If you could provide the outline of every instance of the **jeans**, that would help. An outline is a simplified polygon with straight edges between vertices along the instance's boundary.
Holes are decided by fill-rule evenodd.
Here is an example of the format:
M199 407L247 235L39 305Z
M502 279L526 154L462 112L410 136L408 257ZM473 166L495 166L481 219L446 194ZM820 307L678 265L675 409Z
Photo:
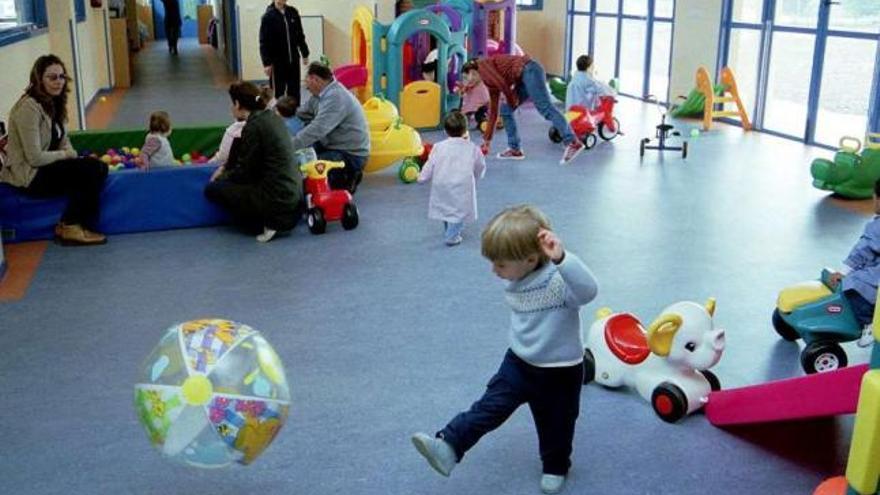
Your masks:
M342 169L333 169L328 172L328 182L331 189L345 189L354 194L363 176L362 170L367 161L367 157L355 155L341 150L332 150L325 148L319 143L313 144L317 157L322 160L335 161L342 161L346 166Z
M458 236L460 236L464 226L464 222L444 222L444 241L448 243L454 239Z
M528 403L536 426L539 439L539 448L545 474L566 475L571 465L570 458L576 420L579 414L580 397L584 372L583 363L565 367L543 368L530 365L508 350L498 371L490 380L484 395L465 412L458 414L436 435L451 445L459 459L487 433L501 426L521 404Z
M875 307L855 290L845 290L843 295L849 303L858 322L862 325L866 325L872 322Z
M567 145L575 141L575 136L563 114L552 104L546 82L546 75L542 66L534 61L530 61L524 66L521 78L515 89L521 106L526 100L531 99L539 113L548 121L550 121L563 138L563 142ZM521 150L521 143L513 114L514 110L506 102L500 105L500 113L506 130L509 148L516 150Z

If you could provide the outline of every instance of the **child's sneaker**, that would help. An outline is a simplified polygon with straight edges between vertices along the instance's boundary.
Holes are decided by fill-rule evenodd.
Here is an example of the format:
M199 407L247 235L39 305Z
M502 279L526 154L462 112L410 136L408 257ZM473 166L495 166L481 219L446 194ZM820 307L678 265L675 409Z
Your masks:
M562 491L566 480L566 477L562 475L543 474L541 479L540 486L541 492L545 494L556 494Z
M456 235L456 236L445 241L446 245L449 246L455 246L460 244L464 241L462 235Z
M864 326L862 334L857 343L858 347L868 347L873 343L875 339L873 333L873 326L871 325Z
M573 142L566 146L563 156L559 163L562 164L567 164L581 153L585 148L584 144L580 140L576 138Z
M278 231L269 228L264 226L263 233L256 236L256 240L262 243L266 243L270 241L274 238Z
M514 160L523 160L525 157L524 153L520 150L514 149L507 149L506 151L496 154L497 158L501 159Z
M457 457L452 447L442 439L430 436L422 432L412 435L411 440L415 447L421 455L425 457L431 466L433 468L442 475L448 477L455 466L457 461Z

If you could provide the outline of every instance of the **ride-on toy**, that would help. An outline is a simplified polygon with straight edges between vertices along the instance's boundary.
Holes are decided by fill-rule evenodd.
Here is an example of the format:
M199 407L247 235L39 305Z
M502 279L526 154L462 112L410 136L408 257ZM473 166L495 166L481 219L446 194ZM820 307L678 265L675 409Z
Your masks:
M327 222L340 220L344 230L351 230L357 227L359 220L358 211L351 194L346 190L331 190L328 181L328 172L333 169L344 168L344 163L321 160L313 160L299 166L301 170L305 175L305 181L307 208L307 221L309 229L312 234L321 234L325 232Z
M839 343L853 341L859 339L862 333L862 329L842 291L840 283L834 290L830 288L829 278L832 272L824 268L820 280L804 282L783 289L778 295L777 306L772 315L772 323L777 333L785 340L792 341L802 338L807 343L800 356L802 367L807 374L829 371L847 366L847 355Z
M715 299L709 299L705 305L689 301L678 302L665 308L646 330L635 316L629 313L613 313L607 307L600 310L585 339L585 384L593 380L606 387L630 386L636 388L640 395L651 403L655 412L662 420L672 423L701 408L710 392L720 390L720 381L709 369L719 361L725 346L724 330L714 328Z
M602 96L600 100L599 106L593 111L579 105L574 105L566 112L565 116L575 134L584 144L586 149L592 148L597 142L596 131L604 141L609 141L621 134L619 121L613 114L616 98L609 96ZM555 143L562 142L562 136L555 127L551 127L548 132L550 140Z
M656 132L655 137L658 143L657 145L648 145L652 138L643 138L640 143L640 157L643 157L646 149L650 150L667 151L681 151L683 159L687 158L688 148L688 142L684 139L681 146L670 146L665 143L671 137L680 137L680 133L676 131L673 125L666 123L667 112L661 109L661 123L656 126ZM657 103L659 108L663 108L656 99L648 99Z

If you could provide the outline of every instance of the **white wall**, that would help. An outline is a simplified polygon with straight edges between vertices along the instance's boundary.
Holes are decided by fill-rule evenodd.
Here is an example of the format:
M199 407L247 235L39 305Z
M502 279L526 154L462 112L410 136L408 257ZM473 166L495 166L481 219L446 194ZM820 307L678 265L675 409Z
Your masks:
M670 102L674 102L679 95L686 96L695 86L695 75L697 67L703 64L713 76L716 70L716 60L720 30L722 0L676 0L676 14L673 33L672 62L670 84Z

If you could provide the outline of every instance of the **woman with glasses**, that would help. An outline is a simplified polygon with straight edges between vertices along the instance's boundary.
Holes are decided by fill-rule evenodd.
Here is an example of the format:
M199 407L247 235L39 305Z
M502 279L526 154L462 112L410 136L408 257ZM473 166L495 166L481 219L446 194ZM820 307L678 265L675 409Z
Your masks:
M35 197L48 197L67 196L68 203L55 230L56 239L64 245L92 245L106 243L106 237L92 229L98 220L100 195L108 172L107 164L93 158L78 157L65 131L68 116L67 101L71 80L62 61L56 55L44 55L37 59L31 70L29 84L21 98L16 102L9 114L9 140L7 146L7 163L0 171L0 181L21 189L25 194Z

